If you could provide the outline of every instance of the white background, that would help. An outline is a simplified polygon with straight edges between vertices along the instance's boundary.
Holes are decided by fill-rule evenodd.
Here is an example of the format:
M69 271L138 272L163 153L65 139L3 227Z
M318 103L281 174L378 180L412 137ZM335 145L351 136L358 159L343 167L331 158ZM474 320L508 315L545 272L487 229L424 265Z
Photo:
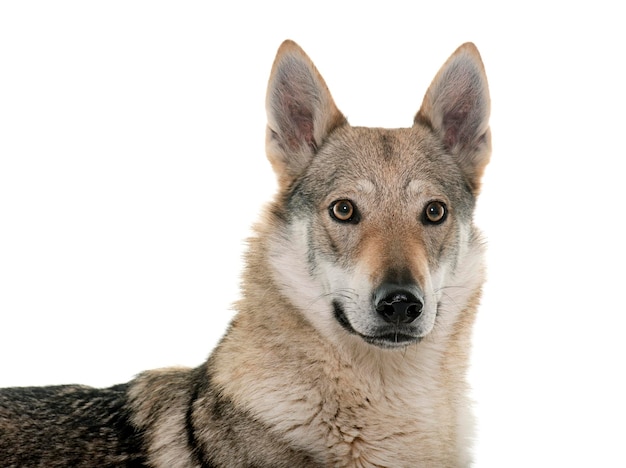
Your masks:
M101 387L124 381L143 369L180 364L192 366L202 363L225 330L237 298L241 256L249 228L275 189L274 176L264 156L265 88L275 51L284 38L294 38L316 62L339 107L354 125L409 126L428 85L443 62L461 42L474 41L482 53L491 87L493 152L476 218L489 240L489 278L475 331L472 379L478 422L477 467L624 467L626 343L624 189L626 82L624 17L614 2L541 2L438 2L421 3L323 2L143 2L1 2L0 7L0 386L84 383Z

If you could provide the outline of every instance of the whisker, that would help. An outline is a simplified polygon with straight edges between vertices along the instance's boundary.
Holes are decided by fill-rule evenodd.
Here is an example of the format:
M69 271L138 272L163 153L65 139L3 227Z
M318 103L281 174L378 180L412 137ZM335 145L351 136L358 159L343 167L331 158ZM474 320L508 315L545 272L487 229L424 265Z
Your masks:
M350 303L356 304L359 296L354 289L350 288L342 288L330 292L319 295L308 304L308 307L311 307L319 301L325 299L329 297L338 297L343 299Z

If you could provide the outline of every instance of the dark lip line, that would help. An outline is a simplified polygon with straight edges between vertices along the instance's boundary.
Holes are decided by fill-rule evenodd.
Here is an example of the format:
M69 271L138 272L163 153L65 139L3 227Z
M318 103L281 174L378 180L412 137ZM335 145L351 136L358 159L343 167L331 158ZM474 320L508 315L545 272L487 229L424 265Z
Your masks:
M350 333L360 335L352 326L347 318L343 309L337 300L333 300L332 302L334 313L335 318L344 329Z
M369 336L361 334L354 329L348 319L339 301L333 300L332 304L335 318L343 328L351 334L357 335L370 344L386 348L403 347L421 341L422 337L415 337L401 333L391 333L380 336ZM393 337L393 339L388 339L385 337Z

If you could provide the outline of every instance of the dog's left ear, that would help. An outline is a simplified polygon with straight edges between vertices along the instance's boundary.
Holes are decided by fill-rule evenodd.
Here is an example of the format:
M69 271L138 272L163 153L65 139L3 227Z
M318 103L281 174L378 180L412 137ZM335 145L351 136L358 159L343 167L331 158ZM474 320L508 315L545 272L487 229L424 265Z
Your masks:
M323 79L310 59L294 41L286 40L280 47L273 65L268 85L266 101L266 110L268 120L266 138L266 149L267 155L278 177L281 188L288 186L302 172L325 139L334 129L346 123L346 119L337 108Z
M426 93L421 108L415 118L415 123L429 126L441 140L446 150L455 156L474 193L478 193L482 174L491 154L491 141L489 125L490 99L486 75L480 55L473 43L466 43L459 47L446 62L437 74Z

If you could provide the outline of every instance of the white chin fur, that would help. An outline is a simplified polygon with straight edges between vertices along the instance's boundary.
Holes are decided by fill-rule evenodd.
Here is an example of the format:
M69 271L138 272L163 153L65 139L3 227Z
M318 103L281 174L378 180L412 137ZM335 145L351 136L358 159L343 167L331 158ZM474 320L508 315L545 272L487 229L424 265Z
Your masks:
M272 275L281 292L292 304L296 306L311 323L325 335L332 324L332 299L328 297L324 287L320 280L312 276L308 258L307 233L306 223L299 221L287 227L281 235L273 237L270 241L269 252L269 259L272 270Z

